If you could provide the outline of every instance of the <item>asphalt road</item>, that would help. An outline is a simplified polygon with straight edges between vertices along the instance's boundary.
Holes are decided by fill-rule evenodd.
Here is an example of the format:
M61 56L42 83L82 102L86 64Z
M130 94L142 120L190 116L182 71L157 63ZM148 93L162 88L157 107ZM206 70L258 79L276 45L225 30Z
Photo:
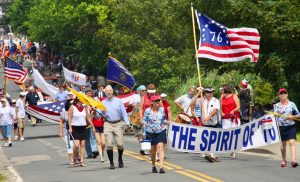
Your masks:
M197 154L192 154L176 152L167 149L166 170L166 174L152 174L150 161L145 157L138 154L139 147L133 136L125 136L125 145L124 159L125 167L121 169L110 170L107 158L105 163L100 163L99 158L86 160L87 167L69 167L66 152L63 141L57 136L58 132L58 125L43 122L32 128L28 122L25 131L25 142L13 142L13 148L1 147L12 166L23 181L28 182L51 182L70 181L74 182L93 181L131 181L129 182L164 181L180 182L183 181L211 181L215 182L222 181L228 181L232 182L239 181L265 181L280 182L284 181L289 182L299 182L300 178L299 174L300 168L293 169L289 167L281 169L279 156L253 153L253 154L241 152L237 154L237 159L233 160L229 158L229 154L221 155L221 162L217 163L208 163ZM15 86L13 82L9 82L7 92L14 98L18 97L19 88ZM116 164L117 153L114 153ZM1 77L0 87L3 83ZM4 76L1 72L0 77Z

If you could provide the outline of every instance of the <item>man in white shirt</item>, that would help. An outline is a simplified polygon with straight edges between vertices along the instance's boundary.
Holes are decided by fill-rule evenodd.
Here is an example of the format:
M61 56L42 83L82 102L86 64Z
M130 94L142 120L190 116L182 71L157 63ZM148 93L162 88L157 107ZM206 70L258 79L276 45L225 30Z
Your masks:
M16 105L16 112L18 128L20 137L20 139L23 143L24 139L25 141L24 136L25 120L26 113L25 112L25 100L26 92L20 92L20 98L17 100Z
M205 127L222 128L221 122L220 107L220 103L218 99L214 97L213 96L214 89L210 87L207 87L203 90L204 94L202 107L201 111L202 110L201 118L202 122ZM213 153L211 153L205 155L205 159L209 161L210 162L220 162L220 161L219 157L213 155ZM201 100L199 100L200 103L197 103L201 105Z
M192 117L192 115L190 105L194 96L196 92L196 88L193 86L192 85L189 89L187 94L181 96L175 100L175 103L180 110L185 113L191 117Z

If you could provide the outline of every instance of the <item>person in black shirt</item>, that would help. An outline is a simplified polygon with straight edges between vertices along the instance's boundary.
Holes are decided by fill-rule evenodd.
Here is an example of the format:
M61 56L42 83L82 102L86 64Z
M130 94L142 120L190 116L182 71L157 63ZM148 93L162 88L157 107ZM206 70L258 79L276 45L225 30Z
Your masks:
M240 112L242 124L249 122L250 106L251 98L250 94L250 90L247 87L247 83L244 83L242 80L240 83L241 89L238 94L239 100L240 98Z
M91 76L90 79L90 81L91 89L95 92L97 89L98 82L95 78L95 76Z
M39 100L40 99L38 94L33 86L32 85L29 89L29 93L27 93L25 101L27 103L30 105L37 105L37 104ZM32 122L32 125L35 126L36 124L36 118L31 117L33 116L28 115L28 118L29 122Z

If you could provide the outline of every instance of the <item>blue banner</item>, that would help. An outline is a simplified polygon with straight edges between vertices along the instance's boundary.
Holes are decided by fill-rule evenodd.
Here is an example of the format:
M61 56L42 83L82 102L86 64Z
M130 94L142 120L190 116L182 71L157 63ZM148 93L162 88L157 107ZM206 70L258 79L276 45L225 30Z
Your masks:
M120 84L132 90L135 85L135 80L133 76L121 63L114 58L110 57L109 56L107 67L107 80L113 82Z
M176 151L194 153L227 153L237 151L241 151L245 150L259 147L280 142L280 138L278 130L275 119L273 115L265 115L265 116L235 128L227 129L222 129L207 127L200 127L189 125L171 122L169 126L168 137L168 142L169 148Z

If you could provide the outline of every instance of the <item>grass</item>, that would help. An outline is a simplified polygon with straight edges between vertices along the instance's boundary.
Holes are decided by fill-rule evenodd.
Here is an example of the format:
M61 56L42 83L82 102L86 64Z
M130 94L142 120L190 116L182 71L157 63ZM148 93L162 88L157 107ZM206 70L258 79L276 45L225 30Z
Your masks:
M0 182L4 182L6 179L6 177L4 175L0 174Z

